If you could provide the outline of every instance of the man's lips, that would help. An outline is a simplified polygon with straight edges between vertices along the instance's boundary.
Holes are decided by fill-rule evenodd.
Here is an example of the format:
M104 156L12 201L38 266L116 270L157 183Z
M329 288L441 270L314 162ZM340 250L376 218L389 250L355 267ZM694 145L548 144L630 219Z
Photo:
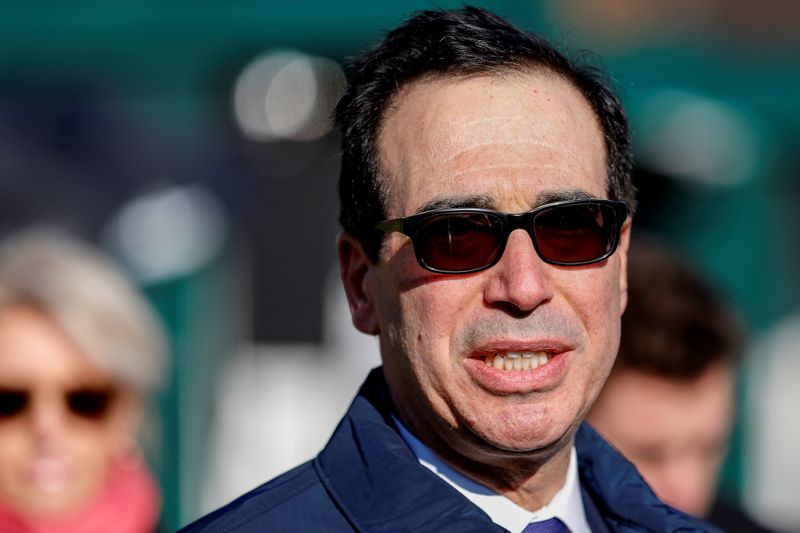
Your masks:
M570 343L557 339L540 339L536 340L497 340L480 343L470 351L469 357L490 355L493 354L511 352L543 352L555 354L573 350L575 348Z
M548 341L529 343L495 343L476 349L464 362L465 367L473 378L484 388L497 393L543 392L556 386L563 378L572 348L565 343Z

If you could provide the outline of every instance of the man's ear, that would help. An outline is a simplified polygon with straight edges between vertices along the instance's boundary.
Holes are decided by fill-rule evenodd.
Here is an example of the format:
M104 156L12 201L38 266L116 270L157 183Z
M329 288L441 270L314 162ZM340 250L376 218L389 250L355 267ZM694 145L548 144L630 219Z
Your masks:
M623 226L620 236L620 241L617 252L620 256L619 282L620 296L620 314L624 313L627 306L628 296L628 279L627 275L628 255L630 242L632 221L628 219Z
M337 247L340 269L340 274L351 313L353 324L360 331L367 334L378 335L380 331L374 305L367 287L372 271L373 264L367 256L360 242L355 237L343 231L337 239Z

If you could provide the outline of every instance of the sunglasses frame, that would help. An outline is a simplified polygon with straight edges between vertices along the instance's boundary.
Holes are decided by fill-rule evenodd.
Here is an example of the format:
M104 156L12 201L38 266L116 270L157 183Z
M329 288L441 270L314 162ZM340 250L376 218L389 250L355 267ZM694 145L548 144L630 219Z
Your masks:
M491 268L499 262L504 252L511 232L517 229L524 229L530 237L537 255L543 262L558 266L583 266L600 262L613 255L619 244L621 231L629 214L627 203L622 201L598 199L583 199L559 201L545 204L525 213L515 214L480 208L459 208L430 210L406 217L386 220L377 224L375 228L385 233L400 232L411 239L417 261L425 269L435 273L456 275L474 273ZM471 269L445 270L430 266L418 252L417 242L420 238L418 231L419 226L428 219L443 214L467 214L469 213L484 214L500 220L502 224L501 242L496 256L489 264ZM612 207L615 217L612 238L609 250L598 258L577 262L564 262L551 260L543 256L534 233L534 221L537 216L552 209L578 205L598 205Z

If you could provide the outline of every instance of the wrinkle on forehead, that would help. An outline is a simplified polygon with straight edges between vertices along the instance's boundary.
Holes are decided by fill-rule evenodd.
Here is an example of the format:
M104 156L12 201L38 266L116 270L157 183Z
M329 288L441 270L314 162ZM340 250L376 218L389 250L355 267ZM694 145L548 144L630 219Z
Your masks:
M452 125L444 124L439 124L441 132L432 131L432 133L448 133L447 142L440 143L441 154L440 160L445 163L454 161L459 157L472 151L480 151L483 147L496 145L511 148L522 146L537 145L547 148L556 146L553 139L547 135L547 131L530 129L530 121L516 115L509 115L471 120L467 119L458 121L461 128L457 131L458 135L453 135Z

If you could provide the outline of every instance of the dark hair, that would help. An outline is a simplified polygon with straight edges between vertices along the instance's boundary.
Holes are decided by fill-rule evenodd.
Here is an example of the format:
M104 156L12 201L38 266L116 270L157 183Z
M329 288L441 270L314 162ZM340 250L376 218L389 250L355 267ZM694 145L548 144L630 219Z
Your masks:
M344 230L359 239L371 260L376 262L382 233L374 230L374 225L385 218L385 202L377 143L383 117L392 99L404 85L430 75L453 76L547 70L563 77L582 93L598 118L606 143L608 177L607 190L609 198L627 201L632 213L635 208L635 191L630 178L631 158L627 119L620 102L597 71L589 67L578 67L542 38L518 29L494 14L472 6L452 11L422 11L389 33L379 45L350 62L348 72L348 86L336 109L335 120L342 133L342 156L340 182L340 222Z
M713 286L704 279L675 252L652 239L639 237L633 238L628 255L628 306L622 318L620 349L614 369L629 369L685 381L698 377L715 362L722 362L735 365L740 355L743 341L743 329L738 319Z

